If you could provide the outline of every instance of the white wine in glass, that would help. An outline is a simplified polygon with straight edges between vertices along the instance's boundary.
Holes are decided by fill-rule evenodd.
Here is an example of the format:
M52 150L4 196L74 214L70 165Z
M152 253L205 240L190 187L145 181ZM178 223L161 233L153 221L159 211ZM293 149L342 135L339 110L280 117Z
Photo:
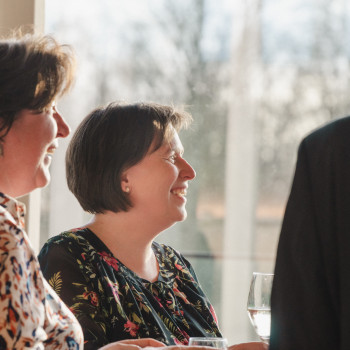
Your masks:
M269 273L262 273L254 272L251 283L250 288L247 305L248 314L251 322L256 332L260 338L264 343L269 344L270 335L271 313L271 292L273 279L274 275Z

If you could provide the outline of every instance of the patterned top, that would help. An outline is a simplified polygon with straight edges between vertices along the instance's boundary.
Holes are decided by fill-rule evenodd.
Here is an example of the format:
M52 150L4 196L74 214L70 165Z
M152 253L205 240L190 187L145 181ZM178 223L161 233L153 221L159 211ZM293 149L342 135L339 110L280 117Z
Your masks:
M139 277L114 256L100 239L91 230L85 228L65 232L49 240L40 252L39 259L43 272L51 285L75 314L83 328L86 343L85 348L95 349L110 342L125 339L152 337L167 344L188 344L189 336L221 336L218 326L214 310L201 288L190 264L183 256L170 247L154 243L152 247L159 264L159 276L157 281L152 283Z
M24 218L25 210L23 204L5 195L0 192L0 349L83 349L83 336L81 328L74 316L59 298L43 277L38 261L29 241L28 237L24 230Z

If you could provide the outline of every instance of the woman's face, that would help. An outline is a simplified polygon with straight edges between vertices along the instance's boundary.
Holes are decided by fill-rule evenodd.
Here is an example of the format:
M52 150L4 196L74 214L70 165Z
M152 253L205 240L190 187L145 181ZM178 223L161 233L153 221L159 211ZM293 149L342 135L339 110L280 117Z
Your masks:
M186 219L187 213L185 207L188 182L196 176L195 171L183 157L183 146L176 131L171 127L170 137L159 149L154 152L149 152L142 161L128 169L124 174L124 179L122 182L123 191L128 186L130 190L130 198L133 205L131 210L138 211L146 218L153 220L154 223L161 226L163 230L178 221Z
M57 111L54 104L42 111L34 111L23 109L17 114L13 124L7 135L5 136L3 144L3 154L0 158L0 191L1 191L13 197L21 196L28 193L37 188L46 186L50 180L49 166L51 162L51 158L58 145L58 138L67 136L70 132L69 127L62 117Z

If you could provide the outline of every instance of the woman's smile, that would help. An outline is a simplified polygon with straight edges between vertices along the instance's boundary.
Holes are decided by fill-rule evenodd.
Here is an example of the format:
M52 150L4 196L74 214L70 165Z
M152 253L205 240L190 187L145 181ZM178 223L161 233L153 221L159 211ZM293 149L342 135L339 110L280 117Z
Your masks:
M186 194L187 196L187 188L175 188L170 191L172 195L174 195L178 200L179 198L182 202L186 203L187 201Z

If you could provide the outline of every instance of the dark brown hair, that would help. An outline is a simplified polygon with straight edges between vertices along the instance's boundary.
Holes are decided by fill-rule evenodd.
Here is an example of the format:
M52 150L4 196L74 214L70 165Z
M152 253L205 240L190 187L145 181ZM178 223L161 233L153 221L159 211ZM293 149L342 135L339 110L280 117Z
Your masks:
M70 46L58 44L52 36L35 34L27 34L23 35L18 31L10 37L0 39L0 139L1 141L10 128L17 113L22 109L41 110L50 105L56 97L63 95L72 85L75 67L75 56Z
M121 176L124 171L141 161L149 151L153 152L159 148L167 138L170 124L177 130L188 125L192 118L187 112L178 110L173 107L154 103L143 103L129 104L113 103L105 107L95 109L81 122L73 136L66 154L66 174L68 186L77 199L84 210L93 213L102 213L107 210L115 212L126 211L132 206L128 194L121 189Z

